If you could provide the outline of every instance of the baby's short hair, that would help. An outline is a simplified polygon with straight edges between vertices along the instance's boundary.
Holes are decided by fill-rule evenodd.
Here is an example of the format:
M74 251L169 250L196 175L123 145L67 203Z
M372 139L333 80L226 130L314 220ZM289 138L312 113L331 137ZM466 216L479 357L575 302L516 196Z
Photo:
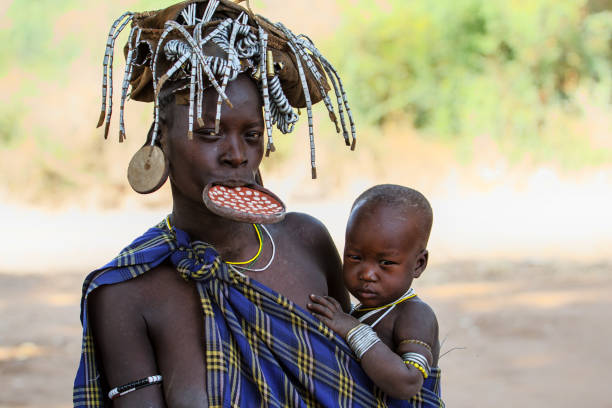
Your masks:
M431 230L433 219L433 213L431 205L424 195L418 191L408 187L392 184L383 184L371 187L358 196L351 209L351 213L358 206L375 206L382 205L393 208L405 213L416 213L419 217L421 230L425 236L425 243L427 242Z

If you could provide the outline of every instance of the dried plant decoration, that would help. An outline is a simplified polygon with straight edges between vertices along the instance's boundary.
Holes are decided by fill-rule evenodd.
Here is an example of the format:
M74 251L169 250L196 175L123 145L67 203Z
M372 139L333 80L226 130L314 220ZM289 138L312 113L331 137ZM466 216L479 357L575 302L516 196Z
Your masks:
M105 121L105 115L106 117L106 123L104 137L107 138L112 110L112 94L113 90L112 77L112 72L114 48L115 40L125 27L132 19L134 13L130 12L126 12L116 20L112 25L108 35L103 62L102 108L97 127L100 127ZM107 92L109 93L108 102L108 110L107 107Z

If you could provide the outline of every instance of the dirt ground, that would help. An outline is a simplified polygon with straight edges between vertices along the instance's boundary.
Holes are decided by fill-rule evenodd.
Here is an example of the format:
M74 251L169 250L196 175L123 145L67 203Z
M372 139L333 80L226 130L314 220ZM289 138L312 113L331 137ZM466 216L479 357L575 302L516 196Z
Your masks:
M610 278L612 264L520 263L463 262L433 266L414 285L419 295L431 304L438 314L443 351L449 352L440 361L443 372L443 395L448 407L612 407L612 400L606 386L610 376L612 325L612 282ZM71 407L71 385L80 349L79 301L82 276L78 274L42 275L14 274L5 270L0 277L0 407Z

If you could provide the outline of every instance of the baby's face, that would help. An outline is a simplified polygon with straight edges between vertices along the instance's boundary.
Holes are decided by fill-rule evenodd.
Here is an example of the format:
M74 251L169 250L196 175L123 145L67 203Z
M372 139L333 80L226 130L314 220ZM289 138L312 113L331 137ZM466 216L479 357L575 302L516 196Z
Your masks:
M419 276L427 263L427 254L424 249L423 234L413 213L407 213L385 206L366 205L354 208L347 225L343 264L343 274L346 287L361 303L364 307L382 306L397 299L409 289L414 278Z

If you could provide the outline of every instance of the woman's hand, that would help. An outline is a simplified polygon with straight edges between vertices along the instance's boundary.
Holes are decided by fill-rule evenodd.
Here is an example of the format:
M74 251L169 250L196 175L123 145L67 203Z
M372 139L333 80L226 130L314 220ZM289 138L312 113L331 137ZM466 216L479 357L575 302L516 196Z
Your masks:
M342 308L339 302L330 296L320 296L312 294L310 296L311 302L307 306L311 313L344 339L351 329L361 323L355 318L343 312Z

